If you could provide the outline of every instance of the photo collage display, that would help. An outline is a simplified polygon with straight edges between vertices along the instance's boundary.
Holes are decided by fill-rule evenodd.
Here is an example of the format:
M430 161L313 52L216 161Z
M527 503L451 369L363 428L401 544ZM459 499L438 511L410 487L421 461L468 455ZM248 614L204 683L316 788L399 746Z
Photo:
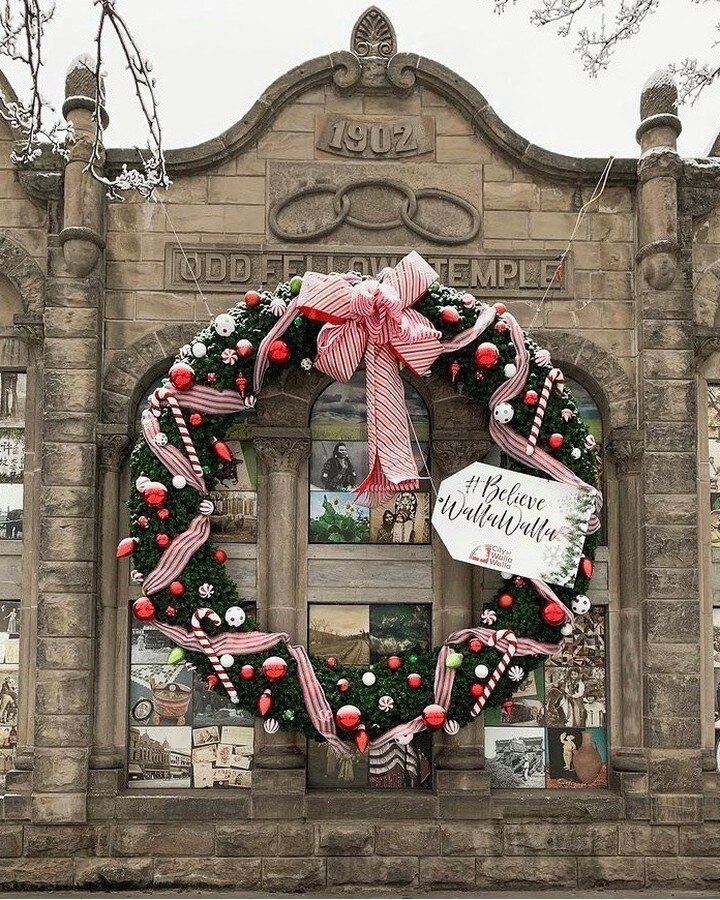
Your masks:
M4 782L6 774L13 768L15 749L17 745L18 713L18 678L20 627L20 601L2 600L0 604L0 787Z
M431 604L330 604L314 603L309 605L308 646L310 654L336 657L340 664L368 669L378 662L384 665L387 655L404 654L410 661L414 650L429 648L431 639ZM432 785L432 742L430 733L423 732L406 745L394 743L379 750L369 749L364 755L354 750L348 757L340 758L324 743L308 741L307 774L309 787L326 788L427 789Z
M223 692L208 690L202 678L185 667L184 662L169 664L167 658L175 645L151 625L133 621L131 635L131 664L130 668L128 781L131 786L149 788L196 788L250 787L253 752L253 715L247 711L238 709ZM253 604L243 605L249 615L257 614Z
M486 767L494 788L607 788L607 704L605 638L606 608L598 606L576 620L574 635L566 641L561 651L527 676L509 702L484 713Z
M335 383L326 388L314 405L311 420L312 448L310 462L309 541L315 543L426 544L430 542L430 525L431 505L429 473L429 419L427 410L417 391L410 384L404 383L406 404L412 421L411 444L420 475L420 490L410 492L399 492L381 505L371 509L355 504L355 490L368 475L367 414L364 371L359 371L346 383Z
M716 770L720 773L720 606L715 606L712 611L713 615L713 682L715 741Z
M21 540L23 535L23 484L25 445L24 433L26 392L26 377L25 373L1 371L0 376L0 540Z
M713 547L720 547L720 384L708 385L708 450L709 472L711 517L711 541Z

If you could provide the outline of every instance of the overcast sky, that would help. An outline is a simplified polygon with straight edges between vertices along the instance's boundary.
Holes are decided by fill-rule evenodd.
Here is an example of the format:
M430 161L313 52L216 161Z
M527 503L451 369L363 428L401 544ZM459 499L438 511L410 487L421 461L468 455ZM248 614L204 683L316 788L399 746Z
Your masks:
M706 58L720 14L720 3L695 4L688 0L660 0L660 9L637 36L621 47L609 70L593 80L583 72L571 39L560 38L549 28L529 25L529 12L541 0L520 0L501 17L493 13L493 0L386 0L379 4L395 25L400 50L416 52L445 64L475 85L508 125L536 144L551 150L579 156L635 156L640 90L649 74L670 61L698 55ZM168 147L188 146L213 137L240 119L265 88L288 69L313 57L348 47L352 24L369 3L353 0L331 3L314 0L263 0L251 3L235 0L117 0L144 53L152 60L157 79L165 141ZM63 0L58 6L46 49L47 95L60 108L66 66L74 56L93 47L95 11L91 0ZM144 144L142 126L118 52L110 51L107 60L108 80L109 146ZM704 155L720 127L720 87L715 87L692 107L682 107L681 153L688 156ZM24 85L18 70L6 65L5 70L17 91Z

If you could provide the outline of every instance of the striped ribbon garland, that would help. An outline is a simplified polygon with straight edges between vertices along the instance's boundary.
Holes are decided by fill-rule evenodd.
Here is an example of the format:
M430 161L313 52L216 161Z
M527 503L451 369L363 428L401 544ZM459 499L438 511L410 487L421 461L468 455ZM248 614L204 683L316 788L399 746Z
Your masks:
M194 634L211 664L217 676L234 704L239 703L239 697L226 670L222 664L219 657L215 651L213 645L200 624L203 619L207 618L216 625L221 625L222 621L219 615L209 608L198 608L191 616L191 626Z
M561 394L564 386L564 376L561 370L557 368L552 368L548 374L545 380L537 406L529 437L527 446L525 452L527 456L532 456L535 450L545 412L553 386Z

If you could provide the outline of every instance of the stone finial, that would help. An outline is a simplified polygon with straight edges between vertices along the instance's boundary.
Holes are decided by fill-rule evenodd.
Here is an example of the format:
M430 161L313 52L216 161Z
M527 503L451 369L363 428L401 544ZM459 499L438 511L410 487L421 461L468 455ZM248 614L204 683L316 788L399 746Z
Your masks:
M95 73L96 61L90 54L84 53L76 57L70 64L67 70L65 82L65 97L86 97L95 100L97 95L97 87Z
M389 19L378 7L371 6L360 16L353 27L351 39L351 51L360 58L375 57L390 59L397 51L397 45L395 31Z
M657 115L677 115L678 105L678 89L673 75L666 69L658 69L647 79L641 94L640 111L641 119L644 120Z

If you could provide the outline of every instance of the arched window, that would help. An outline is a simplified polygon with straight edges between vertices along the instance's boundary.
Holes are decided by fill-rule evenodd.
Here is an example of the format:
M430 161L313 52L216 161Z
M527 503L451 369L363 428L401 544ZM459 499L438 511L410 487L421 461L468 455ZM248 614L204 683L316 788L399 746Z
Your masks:
M364 371L360 371L347 384L333 383L315 401L310 421L312 443L309 472L310 593L308 607L308 642L311 653L337 658L340 663L370 670L375 663L394 653L404 653L411 662L413 649L431 646L432 594L430 551L430 419L426 405L415 387L405 382L405 399L411 422L411 442L421 478L419 491L398 493L371 510L355 503L355 491L369 472ZM430 788L431 779L432 742L427 732L405 747L393 743L389 749L353 754L349 760L340 760L324 745L308 741L308 786L318 788ZM370 584L373 577L385 583Z
M250 787L254 740L253 717L249 712L237 709L224 694L207 690L204 682L185 667L182 659L175 660L170 656L174 646L155 628L132 619L131 624L128 705L128 782L132 787L148 789L190 787ZM256 575L255 543L257 538L257 461L246 424L239 419L228 430L227 439L235 460L217 471L218 480L211 494L215 507L211 520L213 540L221 544L228 554L227 569L233 573L241 593L252 601L255 597ZM149 385L139 406L136 418L136 437L140 435L140 420L146 397L164 382L162 378ZM131 582L131 593L139 596L139 585ZM250 614L255 613L251 604L244 604Z
M576 619L574 632L557 655L549 658L521 684L510 702L487 711L484 716L486 766L493 788L585 788L607 786L608 735L607 726L608 693L606 671L606 605L594 602L590 612ZM566 378L566 386L575 398L579 414L600 447L603 439L602 419L598 406L587 389L572 379ZM485 460L496 465L504 464L496 448Z

